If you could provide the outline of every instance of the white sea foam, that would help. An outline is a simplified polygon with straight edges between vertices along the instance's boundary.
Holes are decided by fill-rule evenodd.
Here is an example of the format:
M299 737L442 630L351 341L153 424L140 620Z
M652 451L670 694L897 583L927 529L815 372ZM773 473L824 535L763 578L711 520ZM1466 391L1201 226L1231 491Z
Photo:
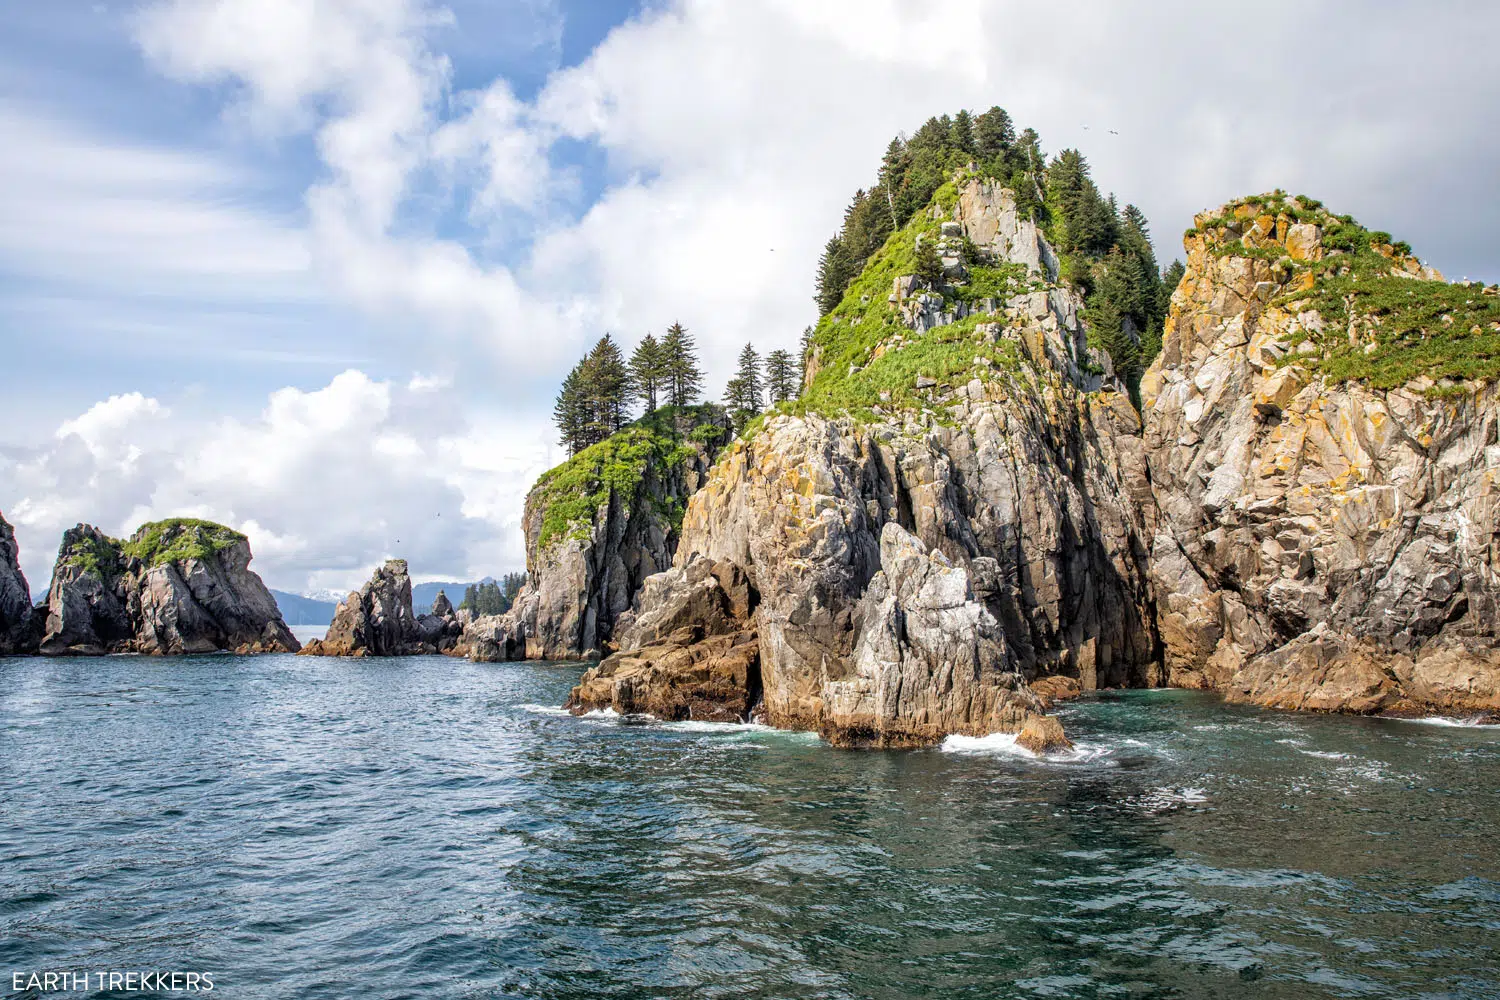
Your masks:
M1345 753L1328 751L1306 750L1299 749L1299 752L1306 755L1324 759L1341 760L1352 759L1353 755Z
M1440 716L1431 716L1416 718L1398 718L1397 721L1436 726L1475 729L1500 729L1500 724L1480 722L1476 719L1463 719Z
M570 717L571 713L565 709L553 706L547 706L536 704L522 704L515 706L523 711L535 714L554 717Z
M778 732L773 728L759 723L749 722L720 722L693 720L683 720L663 723L663 728L679 732L714 734L725 734L750 732L763 733Z
M1019 744L1017 734L994 733L981 737L951 735L945 738L939 748L944 752L1004 756L1040 761L1068 763L1084 763L1107 757L1113 753L1114 748L1104 744L1077 742L1070 749L1050 752L1039 755ZM1105 762L1112 765L1112 761Z

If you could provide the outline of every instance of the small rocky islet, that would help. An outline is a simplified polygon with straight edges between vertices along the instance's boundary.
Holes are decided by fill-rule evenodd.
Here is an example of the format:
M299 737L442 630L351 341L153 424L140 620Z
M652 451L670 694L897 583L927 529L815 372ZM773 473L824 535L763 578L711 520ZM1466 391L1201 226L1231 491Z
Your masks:
M160 655L196 654L226 650L247 654L297 652L299 644L286 625L272 595L249 565L252 556L246 536L209 521L182 518L144 524L126 540L113 538L84 523L64 532L46 600L32 608L26 582L20 570L12 527L0 516L0 653L38 653L49 656L133 653Z
M441 599L430 615L413 615L407 564L393 559L343 602L327 635L301 651L326 656L456 655L480 661L592 660L566 707L711 721L757 719L850 746L926 746L953 734L1013 733L1038 752L1067 743L1051 702L1106 687L1188 687L1266 708L1371 714L1500 714L1496 474L1500 466L1500 288L1446 281L1402 245L1304 197L1257 195L1200 215L1184 238L1186 263L1160 324L1161 348L1136 380L1098 342L1075 267L1035 221L1034 195L966 162L867 259L811 335L801 396L738 428L718 406L661 407L541 477L524 505L527 582L506 614L476 617ZM83 524L66 534L46 604L31 609L9 526L0 519L0 653L297 651L237 532L205 522L160 521L120 543Z

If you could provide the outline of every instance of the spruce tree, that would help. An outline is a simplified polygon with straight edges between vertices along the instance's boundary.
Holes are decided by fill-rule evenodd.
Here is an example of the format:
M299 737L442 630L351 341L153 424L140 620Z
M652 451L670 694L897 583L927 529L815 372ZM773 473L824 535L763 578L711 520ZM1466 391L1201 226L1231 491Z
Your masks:
M725 403L732 413L737 427L743 426L745 422L763 410L763 380L761 368L761 359L751 344L747 343L739 356L736 375L726 386Z
M797 397L796 369L794 365L791 353L783 349L773 350L767 357L765 366L767 394L771 403L780 403Z
M651 333L647 333L633 353L629 365L629 394L642 403L646 414L654 412L658 404L658 396L665 387L667 366L662 346Z
M477 588L472 583L466 587L464 596L458 607L459 610L469 610L477 615Z
M568 451L570 456L585 448L589 442L590 409L585 390L587 358L574 366L564 381L554 407L554 419L559 431L560 442Z
M942 286L944 277L942 261L937 252L935 238L930 234L919 236L919 242L916 248L916 276L935 289Z
M674 323L668 330L661 343L663 363L663 387L666 392L668 404L677 407L687 406L697 401L702 392L703 373L699 365L695 346L692 338L679 323Z
M849 252L842 238L837 235L829 240L819 261L815 299L819 307L820 315L825 315L837 307L854 273Z
M985 160L993 160L999 157L1015 143L1016 138L1014 126L1007 112L1002 108L996 106L981 114L975 121L974 134L976 153Z
M797 395L800 397L802 390L806 388L809 366L812 358L813 348L813 328L809 326L804 329L800 341L800 376Z
M949 142L951 146L965 153L973 154L976 150L973 122L970 113L966 110L960 110L954 118L950 129Z
M618 431L625 421L627 398L628 373L623 357L607 332L595 345L584 363L584 394L587 401L589 418L586 436L590 445L603 440Z

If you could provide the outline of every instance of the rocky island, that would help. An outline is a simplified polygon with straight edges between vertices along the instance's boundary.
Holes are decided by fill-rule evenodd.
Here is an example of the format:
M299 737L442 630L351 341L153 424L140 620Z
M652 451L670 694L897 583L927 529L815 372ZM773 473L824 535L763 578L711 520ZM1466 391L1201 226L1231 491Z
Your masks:
M426 655L450 652L463 633L463 624L444 593L439 591L431 613L418 616L413 613L412 589L406 560L392 559L385 562L359 591L351 592L340 605L324 639L310 641L300 651L302 655L348 657Z
M186 654L227 650L241 653L295 652L299 647L260 577L248 568L252 556L245 536L221 525L193 519L172 519L143 525L126 540L111 538L93 526L80 524L64 533L45 603L27 609L25 581L19 574L10 527L0 520L0 620L10 652L50 655L97 655L109 653Z
M1395 239L1284 191L1244 198L1199 215L1183 240L1186 263L1159 270L1140 212L1101 196L1076 151L1045 160L1034 132L1017 133L994 108L967 140L935 121L889 149L876 186L857 194L819 269L820 322L807 333L799 388L763 413L732 383L722 407L677 386L635 422L618 419L597 434L565 433L577 453L534 485L524 507L527 582L505 614L476 616L440 598L431 615L413 615L407 563L391 559L341 605L327 635L302 651L327 656L457 655L479 660L597 660L568 698L568 708L720 721L755 718L848 745L917 746L955 734L1022 732L1037 747L1066 740L1044 713L1054 700L1105 687L1191 687L1268 708L1365 713L1500 713L1496 569L1500 288L1448 282ZM0 650L57 653L296 650L237 533L204 521L149 524L123 543L82 524L66 534L45 608L30 609L9 526L0 520ZM594 352L618 367L619 352L606 336ZM689 343L676 325L663 345Z
M1192 686L1265 707L1365 713L1500 712L1500 656L1496 644L1496 376L1500 374L1500 289L1448 283L1392 237L1281 191L1243 199L1202 214L1185 237L1186 265L1167 276L1159 310L1122 311L1108 289L1130 270L1118 244L1092 258L1080 247L1061 156L1046 170L1004 170L1005 152L985 164L966 157L858 266L811 335L801 396L694 454L648 448L622 491L600 459L653 427L630 427L545 477L526 503L528 583L510 614L471 623L457 650L478 659L597 658L567 705L706 720L755 714L773 726L817 730L839 744L923 745L953 733L1015 732L1040 717L1049 699L1104 687ZM653 521L652 496L686 500L680 524Z

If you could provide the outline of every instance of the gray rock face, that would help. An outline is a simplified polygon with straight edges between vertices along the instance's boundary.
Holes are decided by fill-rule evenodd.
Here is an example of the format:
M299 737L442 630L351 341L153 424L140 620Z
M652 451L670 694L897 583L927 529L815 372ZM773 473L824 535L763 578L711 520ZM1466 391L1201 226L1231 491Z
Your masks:
M0 514L0 655L34 652L39 638L35 626L40 621L34 617L28 585L19 565L19 551L11 525Z
M1277 304L1290 272L1268 258L1216 253L1199 234L1188 239L1188 270L1167 320L1162 353L1143 380L1147 454L1160 518L1151 549L1166 662L1172 684L1217 688L1265 705L1370 711L1420 700L1419 690L1396 667L1429 659L1429 650L1495 646L1500 611L1495 539L1500 533L1496 483L1500 473L1500 394L1492 385L1442 400L1428 397L1421 382L1388 391L1328 381L1285 359L1302 331L1323 328L1320 315ZM1322 252L1319 226L1246 217L1246 238L1291 260L1315 260ZM1412 259L1392 258L1392 267L1415 284L1441 278ZM1488 657L1475 655L1471 663L1480 673L1493 668ZM1492 690L1500 680L1477 677L1476 690ZM1348 680L1357 670L1368 690ZM1331 663L1342 673L1325 681Z
M1043 707L1016 671L1002 629L992 613L975 598L967 572L939 552L931 552L913 535L892 521L885 524L880 537L880 570L873 577L851 618L858 639L849 661L851 673L825 683L823 693L824 729L833 742L894 746L930 744L951 733L979 735L1016 730Z
M426 655L448 652L456 645L463 630L462 623L443 593L435 602L432 613L419 616L413 614L411 584L406 560L392 559L379 568L359 591L351 592L340 605L324 639L311 641L301 651L302 655L348 657Z
M767 716L775 726L829 731L839 726L827 700L840 682L858 675L864 631L892 591L888 573L883 596L871 603L864 598L884 564L882 542L887 525L897 526L952 563L998 628L974 633L994 650L972 653L972 663L984 674L1002 664L1030 678L1054 672L1075 676L1083 687L1142 685L1158 682L1153 606L1145 562L1147 533L1136 502L1151 503L1131 406L1122 398L1052 397L1052 407L1030 393L1002 403L986 399L969 405L969 425L951 428L934 422L864 426L816 417L773 417L753 440L734 444L688 507L678 559L683 567L696 555L741 567L760 598L757 615ZM984 716L983 706L960 708L954 703L917 718L944 717L960 732L966 720ZM916 663L942 642L891 662ZM901 726L889 720L881 731L897 733Z
M1046 674L1068 674L1082 688L1159 683L1153 601L1147 570L1153 504L1136 413L1123 394L1099 390L1111 381L1088 347L1075 293L1046 283L1051 255L1042 236L1015 218L1014 202L1000 189L974 186L964 192L945 239L966 235L996 257L1032 261L1034 280L1017 286L1006 303L959 303L953 307L994 313L975 336L1012 339L1023 362L1017 369L977 368L963 385L918 378L915 387L931 405L859 423L847 418L773 416L751 440L733 442L689 503L673 572L646 582L631 628L672 618L692 590L687 580L698 562L740 568L758 601L752 620L759 639L765 718L774 726L820 731L834 742L885 745L929 744L948 733L1015 732L1042 707L1023 682ZM895 331L875 352L897 350L931 324L951 322L939 298L908 277L896 281L890 302L910 332ZM622 631L622 645L645 637Z
M542 481L528 497L523 518L527 555L527 581L507 614L476 619L466 632L459 649L474 659L485 661L517 659L565 660L592 659L620 645L614 641L616 619L630 609L645 579L671 567L680 536L674 515L701 485L714 458L731 433L726 418L716 408L704 407L674 418L680 447L646 457L638 482L629 496L609 488L601 505L561 535L544 538L553 499Z
M38 650L45 655L84 655L127 652L167 655L231 650L243 653L296 651L300 646L283 621L275 602L258 575L248 569L251 556L247 539L221 526L191 521L169 521L145 525L123 543L88 525L79 525L64 534L47 600L44 632Z
M760 703L762 686L758 637L751 622L756 596L737 567L696 558L683 566L650 578L641 596L641 615L621 616L619 636L625 651L614 653L583 676L564 706L577 713L608 707L622 714L645 713L659 718L730 722L750 718Z

